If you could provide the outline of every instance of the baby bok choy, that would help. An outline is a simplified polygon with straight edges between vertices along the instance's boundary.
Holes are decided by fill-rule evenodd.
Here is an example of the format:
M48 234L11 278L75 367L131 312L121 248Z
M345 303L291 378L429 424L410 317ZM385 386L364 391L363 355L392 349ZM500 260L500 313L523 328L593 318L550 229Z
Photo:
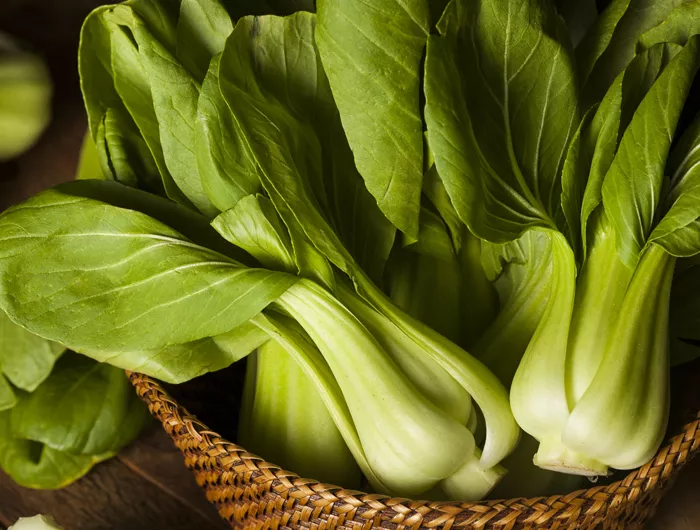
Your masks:
M506 339L509 321L487 330L474 350L507 381L513 376L510 400L518 425L540 442L534 463L547 469L591 475L606 474L609 467L628 469L645 463L659 446L665 429L668 406L668 320L670 288L676 256L690 256L700 251L692 241L692 220L699 209L677 168L665 166L679 118L698 68L697 39L689 29L678 29L678 20L643 35L635 55L613 48L596 56L610 41L605 29L595 25L575 55L564 25L551 6L537 1L450 1L438 25L438 34L429 38L426 62L426 116L429 140L439 175L460 217L476 235L496 243L507 243L536 230L549 240L548 270L529 300L544 303L527 311L536 325L517 328L526 338L512 343L501 365L492 346ZM581 93L579 76L587 73L584 62L621 64L601 101L589 101L592 92ZM685 140L676 149L689 149ZM685 153L670 158L683 161ZM501 315L509 311L506 300ZM597 37L600 47L590 46Z

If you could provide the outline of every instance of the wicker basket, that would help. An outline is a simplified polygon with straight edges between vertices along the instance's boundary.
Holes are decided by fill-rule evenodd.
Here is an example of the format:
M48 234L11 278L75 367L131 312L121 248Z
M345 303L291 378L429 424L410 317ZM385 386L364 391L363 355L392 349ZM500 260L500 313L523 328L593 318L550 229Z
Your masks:
M184 456L186 465L194 472L198 484L205 489L208 500L216 505L220 515L234 527L246 530L276 530L280 528L308 528L312 530L369 530L373 528L385 528L390 530L449 529L453 527L464 529L506 530L545 529L640 529L652 514L670 482L700 448L700 412L685 415L687 422L666 444L649 464L630 473L621 481L559 496L489 501L470 503L416 501L342 489L299 477L259 458L213 432L172 399L157 382L141 374L129 373L131 381L153 414L162 424ZM692 369L692 376L683 378L680 400L697 412L700 407L700 370Z

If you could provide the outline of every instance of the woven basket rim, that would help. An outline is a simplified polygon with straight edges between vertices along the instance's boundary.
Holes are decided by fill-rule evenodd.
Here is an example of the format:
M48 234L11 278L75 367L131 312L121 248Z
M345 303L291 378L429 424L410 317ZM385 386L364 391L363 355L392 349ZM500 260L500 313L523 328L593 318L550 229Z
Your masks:
M256 528L270 528L269 523L260 523L261 511L258 505L263 501L275 504L279 513L275 516L268 514L263 518L279 518L272 526L299 523L304 520L313 521L325 511L327 517L340 517L331 528L347 523L349 513L367 529L380 526L393 528L409 526L413 529L460 526L464 528L496 528L505 530L532 528L593 528L601 523L607 528L610 521L629 521L640 524L652 514L661 496L659 492L700 449L700 410L683 425L682 429L664 444L649 463L628 473L624 478L609 484L578 490L567 494L544 497L485 500L471 502L414 500L378 494L365 493L299 477L225 439L189 412L168 394L158 382L142 374L127 371L127 375L153 416L160 421L184 456L187 466L197 474L198 483L207 490L207 498L217 506L221 516L235 527ZM242 495L241 481L253 489ZM645 508L641 514L638 509L643 504ZM309 512L309 506L316 508Z

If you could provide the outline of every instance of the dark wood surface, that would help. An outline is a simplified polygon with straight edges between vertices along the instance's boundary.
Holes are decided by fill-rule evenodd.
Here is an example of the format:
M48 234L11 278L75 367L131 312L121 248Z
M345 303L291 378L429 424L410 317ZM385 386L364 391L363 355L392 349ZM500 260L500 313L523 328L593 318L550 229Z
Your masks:
M185 466L181 456L158 425L153 424L140 439L128 447L116 458L96 466L90 474L70 487L59 491L34 491L21 488L0 472L0 528L6 528L19 517L49 512L68 530L187 530L226 529ZM12 31L44 53L50 64L56 87L53 123L47 133L35 148L15 162L0 165L0 210L54 184L72 179L74 173L80 144L86 125L79 91L75 62L78 31L82 20L90 8L102 2L98 0L0 0L0 30ZM664 500L655 519L647 526L652 530L700 530L700 458L688 466Z
M227 526L208 502L189 471L185 467L181 456L160 426L154 424L141 438L123 450L118 457L98 465L85 477L66 489L55 491L34 491L21 488L0 471L0 528L6 528L19 518L48 512L67 530L153 530L158 529L181 530L226 530Z

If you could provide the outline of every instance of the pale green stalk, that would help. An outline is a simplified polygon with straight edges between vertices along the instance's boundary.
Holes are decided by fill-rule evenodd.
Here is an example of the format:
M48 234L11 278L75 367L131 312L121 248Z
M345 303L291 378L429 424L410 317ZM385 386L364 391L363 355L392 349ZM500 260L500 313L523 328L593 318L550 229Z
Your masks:
M297 329L299 325L292 320L281 315L258 315L252 319L255 324L266 332L272 338L284 346L288 353L293 356L295 360L315 387L354 458L370 484L375 490L388 494L394 494L373 470L369 464L343 394L328 365L321 354L305 333Z
M455 472L464 461L474 443L473 437L466 427L435 406L416 389L373 337L348 310L329 293L312 281L301 279L277 300L276 305L291 315L305 330L324 356L345 398L370 466L388 488L406 495L414 495L430 489L435 483Z
M566 370L568 399L571 408L575 407L590 385L597 372L614 329L633 271L622 262L617 254L615 230L608 222L602 209L594 224L594 233L585 263L577 279L576 296L569 339Z
M484 415L487 432L486 440L480 462L483 468L487 469L496 465L515 448L519 437L519 429L510 411L507 392L496 376L479 361L458 346L430 328L406 314L398 308L365 276L359 275L354 278L359 292L375 309L381 313L414 342L431 358L450 374L470 395Z
M441 482L440 486L450 500L471 501L480 500L490 493L498 484L506 474L507 470L502 466L498 465L488 468L484 468L480 465L481 455L481 451L476 447L474 452L456 473Z
M571 449L583 452L617 469L631 469L641 466L653 456L664 436L669 406L669 345L668 322L670 293L676 259L659 246L651 244L644 251L620 306L619 315L611 332L604 356L595 377L574 409L563 433L562 440Z
M337 292L339 299L360 321L374 337L419 391L435 405L449 414L459 422L466 425L473 412L471 398L464 388L447 372L439 364L435 362L413 341L383 315L375 310L365 302L352 290L342 283L338 281Z
M259 348L255 355L250 357L244 394L253 396L249 402L244 401L239 435L240 443L249 450L278 465L303 477L313 478L319 481L355 489L360 488L360 470L312 381L285 348L275 340L270 340Z
M519 425L541 443L535 458L536 465L547 468L557 468L575 473L583 466L587 472L592 469L597 474L608 469L602 464L598 464L582 455L577 455L562 445L561 436L568 420L570 411L568 406L565 383L566 357L570 323L574 307L576 267L573 252L564 236L557 232L551 232L552 244L552 272L551 293L543 316L517 370L511 386L511 407Z

